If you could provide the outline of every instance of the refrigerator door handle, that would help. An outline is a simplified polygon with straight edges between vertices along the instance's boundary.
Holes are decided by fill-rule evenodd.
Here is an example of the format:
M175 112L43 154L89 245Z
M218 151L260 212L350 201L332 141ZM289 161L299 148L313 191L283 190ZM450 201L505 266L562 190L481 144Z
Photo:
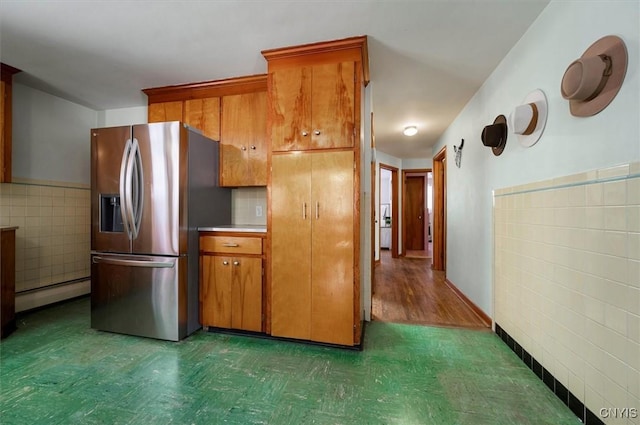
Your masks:
M135 260L121 259L109 257L93 256L91 261L96 264L101 263L105 264L126 266L133 267L158 268L173 268L176 262L172 261L165 262L161 261L155 261Z
M132 152L130 156L130 162L128 166L128 176L131 193L128 201L130 201L130 216L132 232L132 240L137 238L140 228L144 198L144 179L141 155L139 144L137 139L133 137L132 148Z
M121 164L119 184L121 204L121 212L123 225L128 236L131 240L131 228L129 218L129 209L128 194L129 190L127 170L132 146L132 139L127 139L124 149Z

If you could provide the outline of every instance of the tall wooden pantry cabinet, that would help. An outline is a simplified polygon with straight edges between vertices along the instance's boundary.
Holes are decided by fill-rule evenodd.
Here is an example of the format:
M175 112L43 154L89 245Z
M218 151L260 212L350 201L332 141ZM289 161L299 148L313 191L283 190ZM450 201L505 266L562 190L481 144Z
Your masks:
M267 132L271 148L268 190L268 231L271 251L270 298L270 333L275 336L348 346L360 345L362 320L360 293L360 146L363 87L368 80L368 65L366 36L266 51L262 52L268 63Z

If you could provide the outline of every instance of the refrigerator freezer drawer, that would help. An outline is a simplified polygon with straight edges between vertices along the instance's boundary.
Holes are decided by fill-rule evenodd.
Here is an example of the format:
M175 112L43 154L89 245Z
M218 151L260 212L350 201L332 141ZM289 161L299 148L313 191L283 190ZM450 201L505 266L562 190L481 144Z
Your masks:
M186 281L187 257L160 257L93 253L91 261L92 272L91 313L91 327L100 330L172 341L177 341L186 336L187 318Z

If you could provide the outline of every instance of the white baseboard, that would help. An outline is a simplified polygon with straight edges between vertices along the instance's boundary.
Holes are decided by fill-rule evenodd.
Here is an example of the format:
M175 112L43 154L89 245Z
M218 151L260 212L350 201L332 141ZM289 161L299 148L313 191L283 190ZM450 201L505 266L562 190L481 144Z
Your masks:
M15 312L25 311L57 302L91 293L91 284L90 280L86 280L65 285L58 286L50 288L43 288L42 290L16 295L15 304Z

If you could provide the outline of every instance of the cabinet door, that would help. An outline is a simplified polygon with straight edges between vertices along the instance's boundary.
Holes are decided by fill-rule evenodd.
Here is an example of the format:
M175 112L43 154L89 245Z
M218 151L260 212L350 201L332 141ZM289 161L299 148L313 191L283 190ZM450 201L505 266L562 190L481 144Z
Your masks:
M201 255L202 266L201 289L202 316L201 321L203 326L209 326L225 328L230 328L232 323L231 297L232 279L232 258L223 256Z
M0 182L10 182L12 177L5 172L6 167L11 168L11 159L8 154L11 150L11 140L5 125L8 125L11 119L11 108L8 102L7 89L12 89L2 80L0 80Z
M311 220L312 216L311 205L311 155L305 154L299 155L285 154L272 156L271 217L271 229L272 249L271 253L272 271L272 294L271 327L272 335L277 336L304 339L311 339Z
M200 130L205 136L217 141L220 140L220 97L215 97L211 98L186 100L184 106L184 122L189 125Z
M171 102L155 103L148 105L148 122L151 123L155 122L178 121L183 121L183 101L175 101Z
M311 141L311 97L312 71L311 67L298 67L278 70L269 75L270 90L269 109L269 119L271 147L272 151L284 151L309 149Z
M237 95L225 96L222 99L221 144L221 186L266 186L266 92L255 92Z
M354 153L350 151L316 153L312 155L312 188L313 208L311 298L311 340L346 345L353 345L354 339L354 182Z
M231 287L232 316L231 321L231 328L260 332L262 329L262 258L240 257L234 257L232 263L233 273Z
M314 148L323 149L329 148L354 147L355 105L355 62L344 62L339 63L318 65L313 67L313 79L311 99L312 103L311 109L312 115L312 144Z

